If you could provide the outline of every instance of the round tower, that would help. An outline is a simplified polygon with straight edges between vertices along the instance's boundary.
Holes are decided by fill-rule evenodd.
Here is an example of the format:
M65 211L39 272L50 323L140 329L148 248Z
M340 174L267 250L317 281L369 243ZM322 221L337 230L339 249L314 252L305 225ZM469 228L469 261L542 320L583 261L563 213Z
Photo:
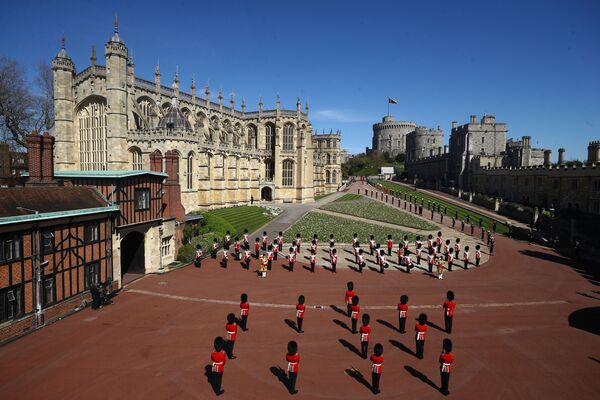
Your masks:
M377 123L373 125L373 142L372 144L373 150L380 152L386 152L393 156L400 154L405 154L406 150L406 137L409 133L414 131L416 127L416 123L408 121L395 121L394 117L390 116L384 116L381 123Z
M52 61L52 67L54 84L53 93L55 113L55 130L56 134L55 151L55 167L57 171L76 169L77 159L79 152L75 149L74 126L74 112L73 81L75 70L74 64L67 52L65 46L65 39L63 34L61 41L61 49Z
M127 70L128 50L119 34L118 20L115 16L115 22L114 33L105 46L105 55L107 75L106 82L107 104L107 169L112 170L128 169L127 138Z

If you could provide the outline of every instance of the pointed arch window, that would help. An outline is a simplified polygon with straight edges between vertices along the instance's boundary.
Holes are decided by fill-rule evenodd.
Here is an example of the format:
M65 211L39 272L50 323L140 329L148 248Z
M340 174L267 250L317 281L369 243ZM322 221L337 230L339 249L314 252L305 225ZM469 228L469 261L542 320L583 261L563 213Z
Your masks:
M275 128L272 124L267 124L265 127L265 134L266 150L270 151L274 149L275 145Z
M134 148L130 149L130 157L131 165L133 170L138 171L143 169L142 155L141 151L137 148Z
M107 123L106 100L98 98L92 98L81 107L77 113L77 122L79 130L80 152L80 161L82 170L107 170L107 145L106 141L107 131Z
M282 171L282 185L285 186L293 186L293 164L294 164L292 160L285 160L284 162L283 160Z
M294 129L293 125L289 124L284 125L283 136L283 150L291 151L294 147Z
M247 141L249 150L250 149L257 149L257 131L255 126L253 125L249 125L248 128L248 141Z
M187 189L193 189L193 162L194 156L193 152L190 152L187 157L186 171L187 185Z
M331 174L329 170L326 170L326 182L327 184L331 183Z

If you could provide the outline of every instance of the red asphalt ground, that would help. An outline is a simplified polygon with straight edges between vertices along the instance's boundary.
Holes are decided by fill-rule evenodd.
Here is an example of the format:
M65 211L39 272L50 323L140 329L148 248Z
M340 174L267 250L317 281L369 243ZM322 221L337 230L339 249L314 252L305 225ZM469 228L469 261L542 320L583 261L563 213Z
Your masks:
M230 312L239 313L238 301L240 292L248 292L252 305L248 332L240 332L235 350L238 358L227 363L223 380L224 399L286 399L289 395L270 367L285 367L286 341L298 340L301 359L297 399L361 399L375 397L364 384L344 372L354 366L370 381L370 364L341 343L342 339L359 348L359 338L333 320L349 323L349 318L329 308L330 303L342 307L346 280L353 280L364 310L372 315L373 341L384 344L384 363L380 398L440 399L438 358L445 333L430 326L423 361L410 354L414 349L413 320L419 312L427 312L433 325L443 326L442 308L417 308L416 306L441 306L447 289L454 289L458 303L452 336L456 358L450 382L451 399L535 399L596 398L600 392L600 336L569 326L568 316L576 310L600 306L598 288L565 263L570 262L551 251L498 236L496 253L490 262L476 270L448 272L443 282L417 270L410 275L390 269L383 276L367 269L363 274L341 267L336 275L322 269L313 274L300 267L293 274L276 265L266 280L255 276L256 259L248 272L232 261L225 271L210 260L199 270L190 266L161 276L153 274L133 283L115 299L115 304L96 311L88 309L0 348L0 397L16 399L202 399L215 397L204 375L215 335L224 335L225 316ZM305 294L308 306L323 305L325 309L307 309L303 334L296 334L283 320L295 320L293 307L299 293ZM402 292L410 296L409 333L402 335L395 330L398 315L394 309ZM208 303L200 299L223 299L233 304ZM283 307L259 306L255 303L276 303ZM160 294L182 296L175 299ZM549 302L538 304L515 303Z

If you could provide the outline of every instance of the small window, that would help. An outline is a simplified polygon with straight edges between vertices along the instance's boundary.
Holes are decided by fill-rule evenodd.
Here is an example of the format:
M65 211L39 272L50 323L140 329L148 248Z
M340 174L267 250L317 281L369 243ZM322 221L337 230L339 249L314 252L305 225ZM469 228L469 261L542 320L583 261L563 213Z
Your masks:
M172 237L168 237L166 238L162 238L161 247L161 257L163 257L163 258L170 255L171 253L171 245L170 245Z
M86 243L91 243L99 241L99 227L98 223L93 223L85 226L84 237L85 244Z
M0 263L9 262L20 258L21 254L21 237L18 235L12 235L4 238L0 238Z
M54 250L54 233L50 230L46 230L42 231L42 242L43 250L44 254L49 254L53 252Z
M43 290L43 305L44 307L50 305L55 302L54 295L55 291L54 290L54 276L52 276L44 278L43 285L44 283Z
M140 210L145 210L149 209L150 205L150 193L149 189L145 188L143 189L136 189L134 194L135 200L135 209L139 211Z
M98 262L93 263L85 265L85 289L89 289L93 285L97 285L100 281L100 266Z
M21 288L13 286L6 289L0 291L0 322L2 322L19 317L22 313L22 309Z

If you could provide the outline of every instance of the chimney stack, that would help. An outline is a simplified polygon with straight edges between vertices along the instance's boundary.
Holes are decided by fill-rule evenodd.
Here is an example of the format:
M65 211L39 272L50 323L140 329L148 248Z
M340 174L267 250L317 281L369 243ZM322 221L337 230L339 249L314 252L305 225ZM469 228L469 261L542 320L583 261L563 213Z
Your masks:
M470 118L470 124L475 124L477 123L476 116L477 115L471 115Z
M28 161L28 171L29 173L28 184L33 183L39 183L42 178L42 139L37 133L37 131L33 131L28 135L26 137L26 144L28 155L27 157Z
M600 161L600 141L592 141L589 143L588 150L588 158L587 162L591 164L592 163L598 164Z
M161 151L157 150L150 154L150 166L151 171L158 172L162 172L163 170L163 164Z
M529 149L531 146L531 136L523 136L522 139L522 145L524 149Z
M452 129L453 129L457 128L458 124L457 121L452 121Z
M54 146L55 138L46 132L41 136L42 144L41 164L41 168L42 180L45 182L50 182L54 180L53 151Z
M558 151L558 165L561 166L564 164L564 159L565 149L563 148L559 148Z
M544 166L548 167L552 165L551 158L552 151L550 150L544 150Z

